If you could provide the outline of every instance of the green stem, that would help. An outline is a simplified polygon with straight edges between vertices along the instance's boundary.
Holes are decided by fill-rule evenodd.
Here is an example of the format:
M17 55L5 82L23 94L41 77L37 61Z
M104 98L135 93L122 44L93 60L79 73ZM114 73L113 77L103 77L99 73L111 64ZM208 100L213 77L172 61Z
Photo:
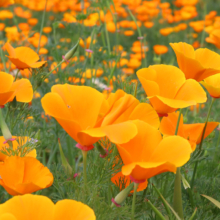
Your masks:
M208 121L211 111L213 104L215 100L215 98L212 98L211 104L208 111L207 117L205 123L205 124L201 138L201 142L200 142L198 151L201 152L204 138L205 133ZM198 164L199 161L197 160L195 164L195 166L193 171L193 175L191 180L191 184L189 185L191 185L191 189L193 189L195 177L196 175Z
M175 131L175 135L179 134L178 133L179 126L181 115L182 109L180 109L179 112L179 114L177 122Z
M181 177L180 168L177 168L175 179L174 188L174 192L173 205L174 209L177 213L182 220L183 218L183 212L182 199L181 182Z
M213 104L215 100L215 98L212 98L211 104L208 111L207 117L205 123L205 124L202 135L201 140L199 147L199 151L203 150L202 149L203 142L206 129L208 121L211 111Z
M51 70L48 74L43 77L43 80L49 77L50 74L56 69L64 62L65 62L65 60L61 60L63 61L60 61L58 65Z
M18 68L17 70L14 81L16 81L16 80L18 76L18 74L20 70Z
M7 69L5 59L3 52L2 48L1 50L0 48L1 54L1 58L4 68L5 72L7 72Z
M83 158L83 174L84 188L84 195L86 191L87 177L86 169L87 165L87 151L82 150Z
M180 169L178 166L176 173L174 185L174 190L173 205L174 209L180 217L182 220L183 218L183 210L182 199L181 182L181 176ZM180 108L179 114L175 131L175 135L179 134L178 133L178 131L181 115L181 110Z
M138 183L134 183L134 190L133 194L132 207L132 215L131 219L134 220L135 212L135 207L136 199L137 189L139 184Z
M108 52L108 55L111 55L111 48L109 36L107 28L106 22L104 23L105 29L104 28L105 32L107 44Z
M147 201L149 205L150 205L152 209L158 217L162 220L166 220L165 216L164 218L163 216L160 212L150 201L149 199L148 201Z
M46 9L48 0L46 0L45 5L45 6L42 18L40 32L39 40L38 44L37 53L38 53L40 48L40 44L42 33L43 28L44 24L45 17L46 13Z

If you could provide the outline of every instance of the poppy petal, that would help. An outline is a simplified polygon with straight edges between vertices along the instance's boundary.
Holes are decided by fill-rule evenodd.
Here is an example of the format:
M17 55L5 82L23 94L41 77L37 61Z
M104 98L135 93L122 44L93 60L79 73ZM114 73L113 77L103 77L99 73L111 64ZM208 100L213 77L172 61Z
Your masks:
M192 79L190 79L185 82L176 95L175 98L175 99L179 100L177 99L188 101L195 101L197 103L202 103L206 102L207 98L206 93L199 83L196 81Z
M98 128L94 128L86 130L83 131L78 134L78 137L81 141L83 138L86 139L84 135L85 134L87 134L89 136L99 138L107 136L111 142L120 144L125 143L131 140L137 133L137 129L134 123L128 121L126 122L115 124L104 126Z
M9 213L14 216L19 220L22 219L27 219L28 215L29 219L36 220L40 220L38 219L45 220L53 220L54 205L52 201L48 198L44 196L38 195L27 194L23 196L16 196L10 199L4 203L0 205L0 219L3 214Z
M190 159L190 155L192 151L189 142L185 139L179 136L171 136L164 138L160 143L155 149L150 158L149 161L156 162L163 161L163 163L168 162L173 164L177 167L179 167L183 165Z
M107 100L104 99L104 95L95 89L90 87L84 86L77 86L65 84L66 85L56 85L51 88L52 93L57 93L63 100L63 101L67 107L68 106L70 112L72 116L71 117L75 121L83 128L81 129L88 129L88 127L94 127L98 118L102 104L102 103ZM60 112L59 114L59 118L63 118L62 114Z
M4 72L0 72L0 93L8 92L13 82L13 76L9 74Z
M13 100L13 99L15 96L15 91L8 91L10 92L0 93L0 105L4 105L8 102L12 100Z
M15 50L11 45L10 43L6 42L4 46L7 51L9 55L9 56L14 57L16 56L15 51Z
M59 201L56 203L54 213L54 220L67 219L65 220L73 219L73 213L74 215L74 220L95 220L96 218L93 210L88 206L80 202L72 200L64 199L66 200Z
M20 59L8 56L8 57L13 64L19 69L24 69L29 68L31 67L27 64L21 61Z
M16 100L19 102L30 102L32 100L33 96L33 89L31 84L29 80L27 79L22 79L18 80L12 84L11 89L15 91Z
M136 107L132 113L129 117L129 120L134 120L138 119L147 123L156 128L158 128L160 124L160 121L158 115L155 110L154 110L150 104L144 103L140 103L140 104L136 106Z
M14 49L15 51L16 56L15 54L15 56L22 62L27 63L25 64L30 64L34 63L39 60L39 57L37 53L30 48L29 47L25 47L21 46L23 47L18 47Z

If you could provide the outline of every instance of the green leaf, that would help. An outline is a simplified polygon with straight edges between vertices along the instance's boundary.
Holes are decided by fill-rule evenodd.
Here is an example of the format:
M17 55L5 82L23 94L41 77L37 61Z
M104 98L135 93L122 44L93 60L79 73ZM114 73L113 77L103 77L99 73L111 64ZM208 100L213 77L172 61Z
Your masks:
M157 189L154 185L153 185L155 189L161 198L166 209L167 209L167 207L171 210L176 218L176 219L181 220L181 219L178 215L166 200L162 195ZM169 215L169 212L168 213Z
M177 220L181 220L181 219L178 215L170 205L170 204L164 199L166 203L170 209L173 213Z
M196 214L197 210L197 209L196 207L192 215L189 219L189 220L193 220Z
M151 200L147 200L147 202L151 207L155 213L160 219L165 220L167 219L161 214L161 212L149 201Z
M219 208L220 208L220 202L214 199L213 198L206 195L201 195L206 198Z

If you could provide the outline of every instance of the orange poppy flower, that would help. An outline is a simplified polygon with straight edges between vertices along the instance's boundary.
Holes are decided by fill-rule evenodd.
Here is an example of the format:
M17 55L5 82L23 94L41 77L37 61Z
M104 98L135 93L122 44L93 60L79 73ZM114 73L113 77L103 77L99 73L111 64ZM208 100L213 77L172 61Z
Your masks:
M26 137L20 137L12 136L13 141L12 142L13 147L13 151L16 151L17 154L15 155L22 156L27 156L36 158L37 154L35 149L30 151L27 151L28 149L21 146L28 144L28 142L35 141L30 138ZM9 145L3 136L0 136L0 161L4 161L8 156L13 155L13 152L9 151L8 152ZM5 154L3 153L4 151L5 153Z
M200 143L201 141L203 131L205 124L206 123L187 124L183 124L183 118L182 113L181 116L178 131L178 135L188 140L191 145L191 147L193 151L196 149L196 145ZM161 122L160 129L161 133L167 136L174 135L176 127L179 114L179 112L176 112L169 114L168 117L164 117ZM208 122L207 125L206 130L204 135L204 139L220 124L217 122Z
M186 79L194 79L199 82L200 81L210 76L220 72L220 68L218 63L220 63L220 55L206 48L200 48L194 51L194 48L190 45L186 43L181 42L179 43L170 43L170 44L174 51L176 55L178 64L180 69L185 73Z
M166 46L162 45L154 45L153 48L154 52L158 55L164 54L168 52L168 48Z
M18 47L14 49L8 42L5 45L5 47L9 55L8 57L13 64L19 69L34 68L38 68L42 66L42 65L47 62L45 61L36 62L39 60L39 57L36 52L35 52L31 49L28 47Z
M6 191L11 195L19 195L31 193L35 192L42 189L47 188L51 186L53 182L53 176L52 174L47 167L44 167L36 158L30 157L25 157L11 156L7 158L6 158L4 162L0 165L0 185L3 186Z
M95 220L96 218L94 212L91 208L84 204L80 202L73 200L67 199L58 201L55 205L47 196L37 195L28 194L26 195L16 196L10 199L4 203L0 205L0 219L15 220L23 220L27 218L34 220L61 220L59 219L71 220L74 215L74 220Z
M11 101L16 97L16 100L19 102L23 102L27 103L31 101L33 97L33 91L32 86L29 80L27 79L22 79L18 80L15 82L13 82L13 76L9 74L4 72L0 72L0 106L2 106Z
M123 143L127 142L136 135L137 131L136 127L131 120L139 119L140 118L156 127L159 126L159 120L157 114L150 105L144 103L140 104L138 100L131 95L129 95L120 90L114 94L110 94L108 100L105 99L104 95L91 87L70 85L66 84L64 85L56 85L52 87L52 92L45 95L41 100L43 108L46 113L54 117L69 135L81 145L84 146L89 146L93 144L103 137L107 136L113 143Z
M169 113L173 112L179 108L183 108L200 103L204 103L207 99L206 94L202 87L201 87L199 83L192 79L186 80L184 74L181 70L176 67L167 65L153 65L148 68L144 68L137 71L137 75L149 99L151 104L160 116L165 116Z
M177 167L183 166L189 159L192 151L189 142L182 137L176 136L167 137L163 139L159 131L153 127L142 121L138 120L134 122L136 125L138 130L138 134L132 139L128 143L122 144L117 144L118 151L123 161L124 165L122 168L122 174L126 176L130 176L130 178L133 182L140 183L144 182L148 179L154 176L164 172L170 171L175 173Z
M206 89L210 95L211 97L216 98L220 98L220 73L219 73L217 74L216 74L212 76L205 78L201 83Z
M206 38L206 42L213 44L219 49L220 49L220 29L215 29L210 32L210 36Z
M0 7L6 7L12 4L14 4L14 0L1 0L0 3Z

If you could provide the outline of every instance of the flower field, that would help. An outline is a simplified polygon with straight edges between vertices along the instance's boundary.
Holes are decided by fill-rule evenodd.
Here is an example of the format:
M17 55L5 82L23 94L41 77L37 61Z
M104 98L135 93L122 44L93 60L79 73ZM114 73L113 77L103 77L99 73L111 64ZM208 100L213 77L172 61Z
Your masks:
M220 5L219 0L54 0L0 0L0 220L145 220L220 220L220 102Z

